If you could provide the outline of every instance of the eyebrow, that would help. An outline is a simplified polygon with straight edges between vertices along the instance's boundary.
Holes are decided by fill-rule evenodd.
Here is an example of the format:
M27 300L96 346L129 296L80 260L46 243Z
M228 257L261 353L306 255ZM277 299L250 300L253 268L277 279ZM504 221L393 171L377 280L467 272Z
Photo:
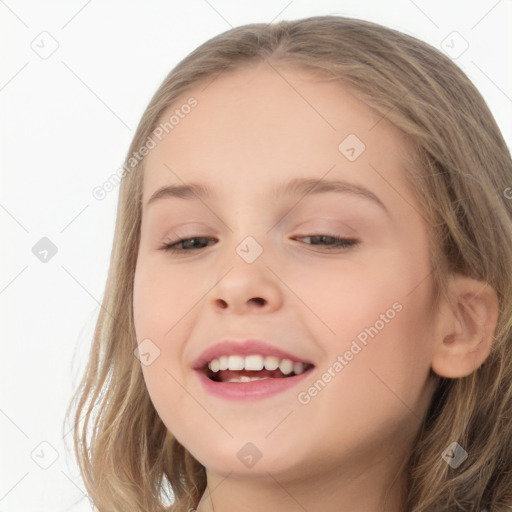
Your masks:
M296 178L287 182L281 183L277 186L273 193L273 199L275 200L282 196L299 195L303 196L331 192L356 194L370 200L379 206L389 215L389 211L383 202L371 191L363 186L339 180L319 180L316 178ZM167 185L160 188L154 192L146 203L146 207L162 199L177 198L192 200L195 199L212 198L214 194L211 191L206 185L192 181L191 183Z

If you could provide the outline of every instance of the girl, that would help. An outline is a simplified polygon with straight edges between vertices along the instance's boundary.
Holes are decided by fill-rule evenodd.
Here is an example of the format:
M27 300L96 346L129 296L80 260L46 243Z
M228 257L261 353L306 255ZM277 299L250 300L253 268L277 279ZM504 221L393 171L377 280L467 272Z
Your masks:
M512 511L512 164L506 144L486 104L464 73L440 52L410 36L365 21L327 16L269 24L254 24L233 29L201 45L173 69L147 106L125 161L110 271L88 366L76 396L75 449L87 490L99 512L280 511L436 512L452 510L502 512Z

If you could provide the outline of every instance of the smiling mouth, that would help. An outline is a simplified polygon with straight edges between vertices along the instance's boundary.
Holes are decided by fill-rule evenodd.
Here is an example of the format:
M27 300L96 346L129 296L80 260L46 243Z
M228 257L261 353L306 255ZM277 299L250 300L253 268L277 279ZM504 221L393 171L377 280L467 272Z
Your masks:
M228 383L245 382L273 379L285 379L294 377L310 371L315 366L311 364L272 357L266 358L255 355L246 358L234 356L216 359L205 365L201 370L211 381Z

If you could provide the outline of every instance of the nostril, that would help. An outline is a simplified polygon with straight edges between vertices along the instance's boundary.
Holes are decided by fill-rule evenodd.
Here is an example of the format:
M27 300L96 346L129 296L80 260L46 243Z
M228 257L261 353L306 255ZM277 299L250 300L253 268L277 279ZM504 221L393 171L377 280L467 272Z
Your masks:
M227 308L227 303L223 299L219 299L216 301L220 308L225 309Z

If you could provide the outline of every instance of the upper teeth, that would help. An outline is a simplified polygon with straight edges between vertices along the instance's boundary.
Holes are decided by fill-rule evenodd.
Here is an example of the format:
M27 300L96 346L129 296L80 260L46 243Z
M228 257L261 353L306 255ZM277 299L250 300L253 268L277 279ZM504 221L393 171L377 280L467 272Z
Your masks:
M235 371L240 370L260 371L264 369L272 371L278 368L285 376L293 372L297 375L304 372L304 364L300 362L294 362L288 359L279 359L273 356L251 355L247 356L231 355L229 356L223 356L208 363L208 367L211 371L216 372L220 370L231 370Z

